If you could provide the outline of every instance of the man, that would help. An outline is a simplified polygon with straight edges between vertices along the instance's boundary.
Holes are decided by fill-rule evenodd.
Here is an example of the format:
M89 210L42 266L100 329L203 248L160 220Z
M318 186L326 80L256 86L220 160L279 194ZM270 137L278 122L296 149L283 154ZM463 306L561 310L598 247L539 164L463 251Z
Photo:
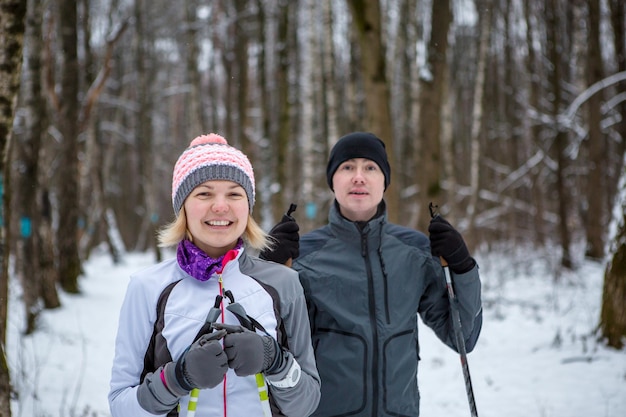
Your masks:
M327 166L327 181L334 194L334 201L330 209L328 224L302 236L298 244L298 225L292 221L278 223L270 233L278 242L274 250L263 252L262 257L284 263L286 257L294 257L293 268L298 271L307 302L316 361L321 380L321 398L319 406L313 416L419 416L419 395L417 377L419 354L417 313L445 344L456 350L450 306L439 256L447 261L453 277L467 352L474 348L482 326L482 311L478 268L460 234L445 220L437 215L429 226L430 240L423 233L388 222L383 194L390 182L390 169L384 143L372 133L355 132L342 137L332 149Z

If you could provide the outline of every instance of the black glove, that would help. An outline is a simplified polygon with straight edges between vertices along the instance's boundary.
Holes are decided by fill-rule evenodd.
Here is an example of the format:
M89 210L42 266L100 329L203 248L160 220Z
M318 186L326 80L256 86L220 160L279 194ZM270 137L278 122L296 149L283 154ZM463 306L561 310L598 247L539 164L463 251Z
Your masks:
M276 243L270 248L263 250L260 255L260 258L282 264L285 264L289 258L296 259L299 255L299 226L293 218L287 219L284 215L280 222L278 223L270 230L269 235Z
M220 330L202 336L187 349L177 361L168 363L154 372L147 375L137 392L137 399L142 408L153 414L164 414L174 408L180 397L186 395L194 388L212 388L218 385L223 379L228 369L228 359L219 341L227 334L226 330ZM165 386L162 381L163 377L165 381Z
M431 221L429 227L431 251L434 256L439 256L444 258L453 272L461 274L469 271L476 265L475 261L470 255L467 247L460 233L448 222L440 216L436 216Z
M220 323L215 323L214 328L219 329L223 329L228 332L224 339L224 350L228 358L228 366L233 369L238 376L246 376L264 372L271 374L274 369L278 369L283 356L277 341L269 335L262 335L238 325L231 325Z

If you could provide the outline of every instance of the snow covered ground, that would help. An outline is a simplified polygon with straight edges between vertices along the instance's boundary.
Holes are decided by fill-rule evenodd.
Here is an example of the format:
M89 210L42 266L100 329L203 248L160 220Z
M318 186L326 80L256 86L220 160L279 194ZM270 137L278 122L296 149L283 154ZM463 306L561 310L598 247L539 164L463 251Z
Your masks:
M598 321L602 293L603 265L586 261L576 272L561 273L546 250L543 254L518 252L507 254L499 253L478 255L483 285L484 322L477 348L467 356L480 417L626 417L626 350L618 351L608 349L597 343L593 334ZM85 276L81 278L82 295L61 294L63 308L43 313L40 323L41 330L28 337L23 336L23 306L18 302L20 290L14 279L12 283L7 348L13 383L18 395L12 405L13 417L109 417L107 394L119 310L130 273L154 262L151 254L126 254L123 265L114 265L108 255L94 255L85 265ZM420 338L422 359L419 372L419 383L421 395L421 416L465 417L470 415L459 355L440 343L429 329L422 325Z

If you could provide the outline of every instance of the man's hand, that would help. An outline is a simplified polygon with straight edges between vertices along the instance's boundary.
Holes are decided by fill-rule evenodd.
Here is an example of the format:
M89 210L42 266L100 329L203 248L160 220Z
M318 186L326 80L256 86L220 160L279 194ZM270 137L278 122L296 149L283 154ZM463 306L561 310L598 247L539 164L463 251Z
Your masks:
M431 221L429 227L431 251L433 255L443 257L447 262L451 270L456 273L465 273L472 269L475 265L475 261L470 255L467 247L460 233L448 222L442 216L435 216Z
M276 262L282 264L286 264L289 259L296 259L299 255L299 226L293 218L287 220L284 215L282 220L278 223L270 230L269 235L275 243L269 248L262 251L259 258Z

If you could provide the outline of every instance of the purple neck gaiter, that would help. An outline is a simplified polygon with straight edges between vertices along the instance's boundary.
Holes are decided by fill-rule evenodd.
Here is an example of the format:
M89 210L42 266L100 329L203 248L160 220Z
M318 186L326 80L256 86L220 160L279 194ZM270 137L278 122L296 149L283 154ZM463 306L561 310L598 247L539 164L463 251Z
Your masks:
M224 255L216 259L212 258L190 241L184 238L179 244L177 248L177 260L180 267L187 273L199 281L207 281L215 272L221 268ZM239 250L242 246L243 241L239 239L234 250Z

